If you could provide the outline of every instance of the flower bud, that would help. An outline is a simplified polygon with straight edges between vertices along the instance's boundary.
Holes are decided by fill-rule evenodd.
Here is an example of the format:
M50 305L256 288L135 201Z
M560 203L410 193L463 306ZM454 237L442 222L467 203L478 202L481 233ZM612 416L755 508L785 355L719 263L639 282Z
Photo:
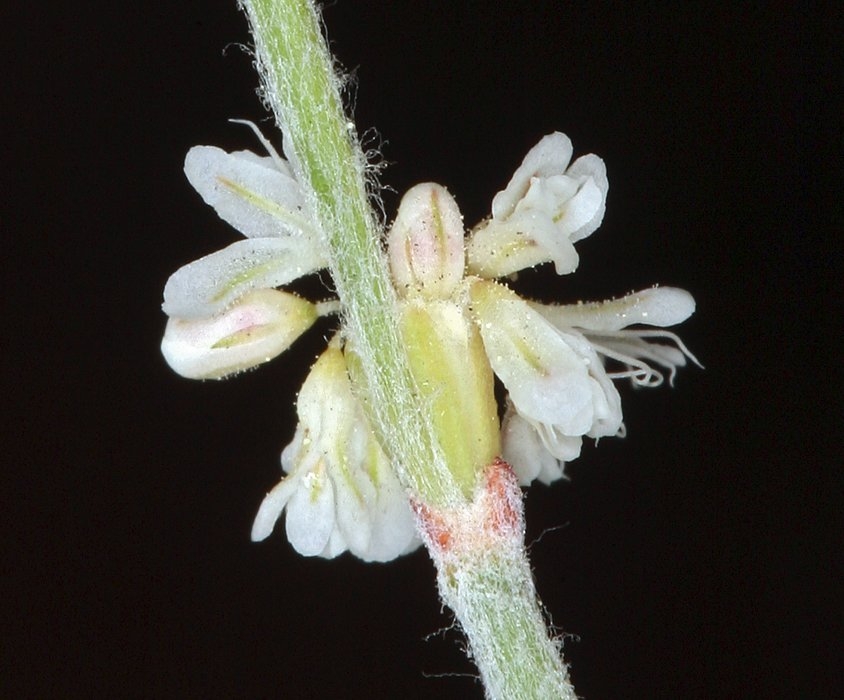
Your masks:
M432 183L425 183L413 187L404 195L396 218L388 235L388 249L392 276L399 295L403 297L417 293L429 298L448 299L462 278L464 269L464 234L461 214L453 197L442 186Z
M243 295L236 303L221 313L206 319L191 319L169 318L161 345L161 351L171 368L184 377L198 379L219 379L268 361L285 351L317 318L316 306L293 294L273 289L260 289Z

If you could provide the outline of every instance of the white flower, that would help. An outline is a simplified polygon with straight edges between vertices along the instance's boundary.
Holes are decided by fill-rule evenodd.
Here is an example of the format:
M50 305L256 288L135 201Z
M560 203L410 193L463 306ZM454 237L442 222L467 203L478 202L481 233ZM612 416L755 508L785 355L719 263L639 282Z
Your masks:
M463 269L461 218L455 202L444 188L433 184L418 185L405 195L387 241L391 268L399 298L406 344L422 392L429 391L438 403L435 415L447 417L445 430L461 432L461 415L484 413L481 400L469 412L459 403L489 380L469 368L488 363L507 390L507 407L501 427L501 452L525 485L538 478L546 484L563 476L563 465L579 456L583 437L596 439L624 434L621 398L612 380L628 376L637 385L656 386L663 381L659 367L668 369L671 377L690 355L679 339L668 331L631 329L631 325L669 326L682 322L694 311L694 300L685 290L655 287L608 303L547 306L522 299L513 290L490 279L551 256L556 249L557 272L570 270L573 265L563 265L561 255L577 258L571 243L591 233L601 220L607 184L602 162L594 156L584 157L567 169L572 145L561 133L545 137L528 155L508 185L493 201L493 220L473 231L468 242L468 273ZM457 336L472 344L472 333L445 318L460 319L473 318L486 357L461 353L446 340ZM505 237L523 237L528 230L535 231L531 244L519 251ZM503 244L503 252L492 248L484 266L473 266L484 247ZM448 369L457 362L461 378L475 376L477 381L456 381ZM673 344L651 343L663 337ZM524 227L516 232L513 221Z
M282 453L282 465L287 475L264 499L254 522L252 540L264 540L271 532L282 511L286 509L286 534L293 547L303 555L332 558L347 550L366 561L387 561L416 548L419 544L408 500L352 392L343 353L333 341L313 367L300 392L297 404L299 423L293 440Z
M648 360L669 370L672 379L677 367L684 365L687 357L697 362L675 335L667 331L627 329L632 323L662 327L680 323L694 312L694 300L686 291L669 287L648 289L611 302L551 306L523 301L507 288L491 282L479 281L472 286L472 302L490 362L510 394L502 429L502 453L525 484L537 477L546 483L562 476L562 464L579 456L582 436L597 438L624 434L620 397L611 379L627 377L641 386L658 386L663 380L661 372L648 364ZM647 343L650 338L668 338L674 345ZM605 360L620 364L619 370L607 372Z
M468 243L468 272L487 278L501 277L552 260L559 275L575 271L579 260L573 244L595 232L603 218L608 185L605 165L599 157L589 154L578 159L569 167L573 145L566 135L557 132L544 137L527 155L505 189L495 196L492 206L492 218L475 228Z
M472 307L492 368L507 389L511 406L517 417L510 416L503 436L504 457L524 481L523 472L534 469L535 465L520 464L516 452L524 452L524 446L514 447L513 440L527 431L518 421L523 421L537 431L545 448L558 460L570 460L579 455L581 437L585 435L596 438L618 434L622 424L620 397L605 371L592 345L577 333L556 328L524 300L507 288L494 282L478 281L471 288Z
M186 155L185 172L190 182L219 215L248 238L177 269L165 284L163 310L169 317L161 350L172 369L189 378L219 378L267 361L285 350L326 308L274 289L326 266L326 261L320 247L320 234L307 214L301 188L291 174L288 164L266 143L272 155L264 158L247 151L228 153L211 146L196 146Z
M290 167L255 130L271 155L263 158L247 151L228 153L214 147L199 146L188 151L184 170L190 182L219 215L247 238L184 266L171 276L165 287L163 309L169 317L162 342L162 354L173 369L188 378L221 378L267 361L284 351L319 317L339 310L336 300L316 304L277 288L326 266L319 231L308 214L304 195ZM299 424L292 442L283 451L281 461L287 476L268 494L254 522L253 539L268 537L282 511L286 511L286 532L295 549L305 555L333 557L347 550L365 560L386 561L416 548L419 544L409 503L350 388L343 352L335 340L315 364L300 393L298 402Z
M687 357L697 362L675 334L662 330L630 329L636 323L662 328L682 322L694 312L694 300L686 291L672 288L653 288L610 302L569 305L544 305L521 299L514 291L491 280L552 260L559 275L574 271L579 261L573 244L593 233L602 221L608 187L605 165L596 155L583 156L569 166L573 148L569 139L559 132L544 137L527 155L505 189L494 197L491 218L473 229L467 243L467 273L478 276L468 282L471 307L492 368L507 390L507 406L501 428L503 457L512 465L524 485L536 478L548 483L563 476L563 464L579 456L583 436L597 438L625 434L620 399L612 380L626 377L639 386L658 386L664 379L660 367L668 370L670 382ZM665 338L670 344L649 342ZM617 365L608 371L604 364Z
M208 318L191 319L175 318L168 319L160 350L171 368L184 377L202 379L219 379L268 361L288 348L317 318L317 306L291 293L273 289L259 289L245 294L232 306Z
M656 386L692 357L678 337L663 328L682 322L694 311L694 299L680 288L654 288L601 304L547 305L528 301L494 279L552 260L559 275L575 270L578 260L573 243L591 234L602 221L608 184L602 160L587 155L570 164L572 143L559 132L542 139L528 154L505 189L493 199L492 218L474 229L466 241L458 205L444 187L430 183L416 186L405 195L387 238L387 253L397 297L396 318L420 401L426 404L451 474L472 489L477 475L502 454L525 485L536 479L549 483L564 476L563 465L579 456L583 438L624 435L621 400L612 380L628 377L635 385ZM266 361L284 351L317 317L338 311L339 302L312 303L277 288L326 266L321 234L308 215L305 198L287 163L260 137L272 155L264 158L248 152L227 153L208 146L191 149L184 165L188 178L208 203L247 238L179 269L166 283L163 308L169 317L162 344L164 356L177 373L196 378L219 378ZM266 539L284 511L286 535L295 549L307 556L334 557L345 551L369 561L386 561L416 548L419 543L408 499L352 390L342 344L336 337L312 368L297 398L298 427L280 459L286 476L265 498L253 524L252 539ZM507 390L505 415L499 429L493 371Z
M542 435L542 424L535 425L529 422L518 413L509 399L501 426L502 442L502 456L512 467L522 485L529 485L536 478L547 485L565 476L563 469L564 464L580 456L582 438L552 434Z

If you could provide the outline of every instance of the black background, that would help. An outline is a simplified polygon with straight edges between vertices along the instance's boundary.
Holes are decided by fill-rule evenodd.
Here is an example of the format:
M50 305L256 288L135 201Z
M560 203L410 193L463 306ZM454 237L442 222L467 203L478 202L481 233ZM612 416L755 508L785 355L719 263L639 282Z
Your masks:
M545 270L524 274L521 287L547 299L603 298L658 283L687 287L696 297L699 311L679 332L707 368L683 370L674 389L623 392L628 438L589 446L569 470L571 481L527 493L528 536L540 594L561 633L577 690L585 698L829 697L840 667L842 569L836 517L841 504L840 209L831 199L841 147L830 11L798 2L774 10L565 3L364 3L338 0L324 14L337 57L357 78L355 117L361 131L377 126L389 166L382 178L398 192L424 179L442 182L455 194L469 224L480 219L532 144L552 130L568 132L578 154L596 152L607 162L611 186L603 227L578 246L582 265L562 280ZM224 383L192 383L172 375L159 356L161 288L176 267L238 238L194 193L180 172L185 151L195 143L259 150L251 134L227 118L264 119L249 56L237 46L250 40L234 2L216 2L69 4L58 10L4 10L3 304L4 446L2 680L6 697L87 697L479 698L483 695L435 594L432 567L423 551L386 565L304 559L279 535L258 546L247 538L255 508L279 475L278 453L292 435L294 394L331 328L322 325L271 365ZM386 193L391 217L399 195Z

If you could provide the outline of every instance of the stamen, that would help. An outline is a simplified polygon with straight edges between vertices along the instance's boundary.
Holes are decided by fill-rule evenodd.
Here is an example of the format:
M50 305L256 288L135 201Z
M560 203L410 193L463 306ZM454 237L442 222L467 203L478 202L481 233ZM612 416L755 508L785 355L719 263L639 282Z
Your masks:
M250 128L267 151L280 171L286 174L290 174L290 169L286 162L282 159L269 141L261 132L255 123L249 120L237 119L228 119L230 123L242 124Z
M610 378L631 378L632 382L638 386L655 387L663 383L663 374L641 360L649 360L669 370L669 385L673 386L677 366L684 366L686 357L702 368L702 365L676 334L665 330L648 330L626 329L621 331L598 333L584 333L592 344L596 351L627 366L627 371L607 373ZM650 338L666 339L673 342L677 347L646 342Z
M596 352L619 362L629 368L625 371L617 372L608 372L607 376L613 379L624 378L630 378L633 383L639 386L652 387L659 387L664 381L663 374L646 363L639 360L634 356L615 351L609 347L595 343L592 337L588 338Z
M622 332L640 338L666 338L674 342L679 350L695 364L701 369L705 369L702 364L675 333L665 330L650 330L628 329Z

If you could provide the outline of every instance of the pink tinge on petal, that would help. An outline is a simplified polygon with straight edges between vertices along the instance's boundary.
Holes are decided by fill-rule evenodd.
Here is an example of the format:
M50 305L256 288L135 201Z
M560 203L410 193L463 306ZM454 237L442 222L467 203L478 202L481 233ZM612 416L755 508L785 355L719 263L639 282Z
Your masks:
M162 354L172 369L184 377L195 379L219 379L268 361L285 351L318 318L314 305L290 293L268 289L262 289L247 294L234 306L211 318L187 320L176 318L169 318L161 344Z
M452 196L442 186L430 183L413 186L402 198L397 216L388 234L388 252L394 284L400 296L417 293L429 298L448 298L462 278L465 266L464 251L464 232L461 214Z

